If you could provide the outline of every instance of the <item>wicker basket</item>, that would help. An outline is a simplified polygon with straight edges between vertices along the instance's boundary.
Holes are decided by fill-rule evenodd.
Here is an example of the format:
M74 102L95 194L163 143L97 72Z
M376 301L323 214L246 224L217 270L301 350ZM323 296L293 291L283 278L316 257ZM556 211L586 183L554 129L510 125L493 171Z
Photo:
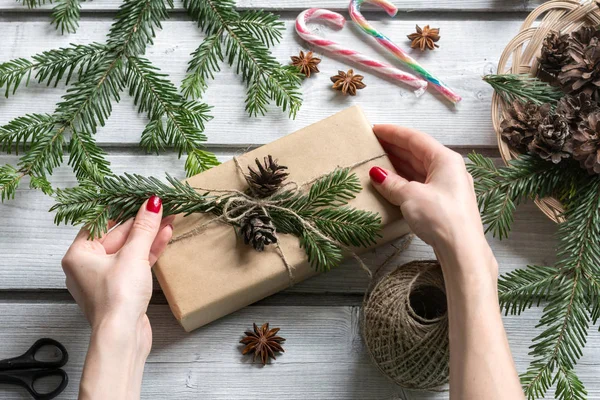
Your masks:
M532 11L522 25L519 33L506 47L500 59L498 66L498 73L520 74L527 73L536 76L538 65L537 58L540 54L542 42L550 31L558 31L562 33L567 33L577 29L583 25L600 25L600 9L596 1L587 1L583 3L572 0L553 0L545 3ZM498 142L500 153L505 163L517 157L518 153L512 150L508 146L501 138L500 124L506 111L504 103L498 94L494 93L492 100L492 119ZM554 198L535 199L538 207L551 219L556 222L560 222L563 209L559 201ZM543 16L539 22L538 19Z

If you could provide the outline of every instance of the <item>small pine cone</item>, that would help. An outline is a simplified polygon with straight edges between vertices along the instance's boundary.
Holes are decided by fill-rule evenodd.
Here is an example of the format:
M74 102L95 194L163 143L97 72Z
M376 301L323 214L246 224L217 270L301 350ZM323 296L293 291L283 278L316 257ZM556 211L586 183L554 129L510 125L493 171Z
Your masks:
M572 143L568 121L560 115L548 113L543 118L538 127L538 130L528 148L529 152L538 155L543 159L558 163L564 158L570 157L572 149Z
M285 166L278 165L277 160L273 160L272 156L264 157L264 161L263 165L257 158L256 163L259 170L255 170L248 166L249 172L245 177L250 189L250 193L260 198L265 198L270 196L276 192L281 186L289 174L284 171L288 168Z
M241 234L246 245L250 245L259 252L264 250L264 247L273 243L277 243L276 229L269 216L264 213L262 209L257 209L257 210L250 212L243 220L241 224Z
M566 119L573 129L577 129L578 126L590 113L600 111L600 109L596 103L591 98L587 93L580 93L577 95L566 95L559 100L556 107L556 113Z
M579 161L581 166L587 170L590 174L600 174L600 111L589 115L580 123L577 130L573 134L573 158Z
M542 44L542 50L541 55L538 59L540 67L538 71L539 78L550 83L556 82L556 78L562 67L570 61L570 57L568 53L568 43L569 35L567 34L562 35L557 32L552 31L547 35Z
M594 101L600 102L600 32L594 27L585 26L571 34L569 41L569 55L572 60L562 67L558 75L558 79L564 91L569 94L586 93L590 95Z
M509 144L510 147L522 153L526 152L528 146L533 139L542 118L540 113L550 109L550 105L538 106L531 102L526 103L522 103L518 101L514 101L508 108L508 117L502 121L500 126L502 130L502 139Z

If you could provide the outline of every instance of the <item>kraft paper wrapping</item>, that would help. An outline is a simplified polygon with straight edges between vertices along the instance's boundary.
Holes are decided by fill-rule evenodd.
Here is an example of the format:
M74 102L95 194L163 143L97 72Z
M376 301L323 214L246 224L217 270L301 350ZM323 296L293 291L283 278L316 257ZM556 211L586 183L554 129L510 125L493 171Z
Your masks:
M154 268L158 280L176 318L188 332L284 289L290 286L288 273L274 246L269 246L261 253L243 243L242 238L235 234L233 227L220 223L212 223L198 235L170 244ZM256 158L262 159L270 154L282 164L288 166L289 180L301 184L332 171L337 167L349 166L382 154L383 150L373 133L371 125L357 105L278 140L237 157L242 167L246 170L248 165L253 165ZM383 157L359 166L352 170L360 179L363 191L349 203L355 208L377 212L381 215L384 228L378 246L410 232L397 207L391 205L378 194L369 182L368 170L376 164L388 169L393 169L388 157ZM232 160L187 180L192 186L213 189L230 189L245 190L247 184ZM316 274L307 262L305 253L295 236L279 234L279 238L282 249L287 259L293 267L293 276L296 283ZM174 223L174 238L185 233L214 217L214 215L194 214L187 217L178 216ZM354 249L358 253L367 249ZM361 268L357 265L349 267Z

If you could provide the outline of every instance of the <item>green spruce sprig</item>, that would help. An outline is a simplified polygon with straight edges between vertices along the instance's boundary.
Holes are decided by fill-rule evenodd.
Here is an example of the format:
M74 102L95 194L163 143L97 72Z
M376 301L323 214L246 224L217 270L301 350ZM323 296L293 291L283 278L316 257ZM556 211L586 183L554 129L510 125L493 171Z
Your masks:
M483 80L492 86L495 91L508 103L518 100L524 103L530 101L536 104L541 105L545 103L555 104L564 94L560 89L552 86L547 83L542 81L535 77L525 74L509 74L493 75L484 75Z
M295 67L281 65L270 52L269 47L280 41L284 27L275 15L259 11L240 13L235 9L235 2L231 0L184 0L184 7L207 36L193 54L188 69L188 74L182 82L182 91L186 97L200 98L208 86L208 79L212 79L219 70L219 63L225 61L235 69L236 73L240 74L247 87L246 110L251 116L264 115L267 111L267 105L272 101L294 118L301 105L302 101L300 90L301 76Z
M315 270L326 271L338 265L342 261L343 246L368 246L374 244L381 228L381 217L376 213L353 208L347 205L362 189L357 176L346 169L338 169L317 180L307 193L289 190L280 191L271 199L276 206L264 205L278 233L296 235L300 240L300 246L305 249L309 261ZM167 184L155 178L127 175L106 177L102 182L85 182L78 187L56 190L56 203L50 211L56 212L55 224L84 225L89 231L92 238L104 235L109 220L120 222L134 217L142 203L153 194L159 196L163 200L164 215L202 213L210 213L219 217L223 212L223 206L233 194L215 195L206 192L200 193L187 183L182 183L167 175ZM241 215L252 205L248 204L235 210Z
M468 169L476 180L475 185L483 220L494 235L505 237L510 230L515 205L525 199L541 198L552 195L561 199L565 212L558 228L559 243L556 264L552 266L531 266L513 271L501 277L498 284L501 307L508 314L519 314L533 305L545 302L544 312L538 325L544 331L532 340L531 354L535 358L521 378L528 399L542 398L552 385L556 385L555 397L562 400L585 399L587 394L583 384L574 372L574 366L582 355L590 324L596 324L600 315L600 212L600 176L589 177L575 162L562 161L559 166L531 156L521 156L505 167L496 168L491 160L476 154L471 154Z
M70 87L52 115L29 114L15 119L0 128L0 144L4 152L24 152L16 166L6 166L0 169L0 199L13 198L23 177L30 177L30 186L51 194L53 189L48 179L54 169L62 163L65 152L69 152L69 163L79 180L99 181L112 174L105 152L95 144L94 136L112 112L112 104L120 100L121 92L127 87L140 112L147 114L149 121L141 136L141 146L148 151L157 153L167 148L173 148L180 157L186 154L185 170L189 177L218 164L215 156L202 147L207 138L203 133L205 124L210 118L210 107L193 99L200 97L222 61L226 60L241 76L248 88L246 108L250 115L264 114L271 101L294 117L301 103L299 74L295 69L278 63L268 49L280 40L284 26L274 14L258 11L238 12L233 1L189 0L184 4L208 36L193 55L188 75L182 84L183 96L161 71L143 57L147 45L152 43L155 33L173 6L171 0L124 0L104 44L94 43L87 45L74 45L37 54L30 60L22 58L0 64L0 88L4 87L6 97L15 93L19 87L30 84L33 80L55 86L62 81ZM59 0L55 9L55 23L65 33L76 29L80 0ZM46 0L24 0L29 7L41 6Z
M81 2L86 0L22 0L23 4L30 8L36 8L45 5L46 3L53 4L54 2L55 6L52 11L52 22L55 26L57 30L60 30L62 34L67 33L75 33L79 25Z

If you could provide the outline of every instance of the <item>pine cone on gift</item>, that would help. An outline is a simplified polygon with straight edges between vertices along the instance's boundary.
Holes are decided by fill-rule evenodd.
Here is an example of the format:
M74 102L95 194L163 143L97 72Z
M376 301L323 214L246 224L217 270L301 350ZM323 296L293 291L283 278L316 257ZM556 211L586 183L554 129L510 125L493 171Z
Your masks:
M579 124L592 112L600 111L600 109L587 93L580 93L576 95L566 95L559 100L556 107L556 114L558 114L567 120L571 126L572 130L576 130Z
M573 149L572 153L574 159L579 161L581 166L586 169L591 174L596 174L600 173L600 112L595 112L587 116L579 125L577 130L573 132Z
M507 109L509 117L503 120L500 126L502 130L502 139L509 144L510 147L522 153L526 152L528 146L533 139L542 118L540 112L540 107L531 102L526 103L522 103L516 100ZM550 105L544 105L543 107L550 108Z
M600 100L600 31L593 27L586 26L572 33L569 42L569 54L571 58L570 62L562 67L561 71L558 75L558 79L565 93L570 94L574 94L582 92L589 94L596 103Z
M538 59L539 65L538 75L543 81L554 82L562 67L570 61L570 57L568 53L569 42L568 44L569 34L562 34L552 31L547 35L542 44L542 50L541 55Z
M255 160L258 168L258 171L248 166L249 174L244 176L250 188L250 193L258 197L263 198L269 197L279 189L289 174L284 171L288 168L285 166L278 165L277 160L273 160L272 156L264 157L264 161L263 165L258 159Z
M538 155L543 159L558 163L564 158L570 157L572 146L571 136L568 121L560 115L552 113L548 110L544 109L541 114L543 118L538 127L538 129L532 141L528 146L529 153Z
M257 251L263 251L264 247L273 243L277 243L276 229L269 216L270 215L265 214L262 209L258 209L249 213L243 220L241 224L241 234L246 245L250 245Z

